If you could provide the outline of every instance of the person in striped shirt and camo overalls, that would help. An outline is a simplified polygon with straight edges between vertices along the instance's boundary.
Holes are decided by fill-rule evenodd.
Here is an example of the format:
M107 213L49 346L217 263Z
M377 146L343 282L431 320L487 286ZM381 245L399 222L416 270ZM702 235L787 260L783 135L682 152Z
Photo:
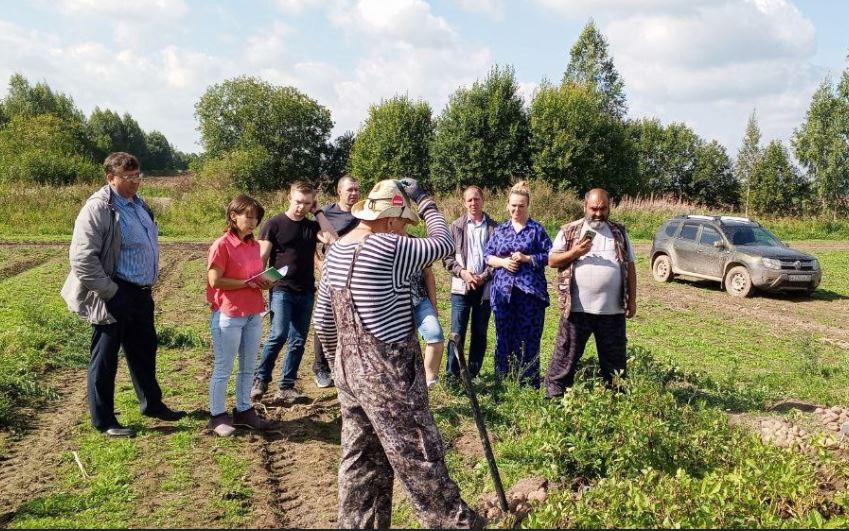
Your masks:
M424 528L479 528L486 522L462 500L457 484L449 477L444 458L444 447L429 407L421 349L415 333L410 281L414 273L453 253L453 242L447 224L434 203L411 178L400 182L384 179L370 191L368 198L355 204L351 211L361 222L357 227L335 243L328 252L322 273L314 319L315 330L326 351L336 353L334 365L342 418L342 453L339 472L339 528L387 528L391 525L392 489L396 472ZM426 238L409 238L394 234L402 224L417 223L421 214L427 225ZM419 215L412 208L410 198L418 204Z

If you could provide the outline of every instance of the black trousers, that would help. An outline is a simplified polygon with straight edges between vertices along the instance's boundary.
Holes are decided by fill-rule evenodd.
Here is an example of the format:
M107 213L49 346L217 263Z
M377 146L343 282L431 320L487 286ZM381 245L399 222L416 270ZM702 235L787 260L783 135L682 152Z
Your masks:
M597 315L580 312L572 312L566 320L561 316L553 355L545 377L545 384L548 398L562 396L566 388L574 385L574 378L578 363L583 354L590 335L594 334L602 376L610 387L613 382L613 377L617 372L623 379L626 375L626 319L624 314L608 315Z
M119 349L123 347L129 371L143 414L157 412L163 408L161 390L156 380L156 365L157 337L154 324L154 304L151 291L122 281L118 281L119 289L115 297L108 302L109 311L118 322L106 325L93 325L91 348L91 357L88 368L87 386L89 407L93 426L101 431L118 425L114 409L114 395Z

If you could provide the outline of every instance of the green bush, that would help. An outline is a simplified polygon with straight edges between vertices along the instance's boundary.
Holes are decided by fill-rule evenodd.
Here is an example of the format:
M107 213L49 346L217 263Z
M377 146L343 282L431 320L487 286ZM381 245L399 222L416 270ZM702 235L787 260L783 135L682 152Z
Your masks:
M268 190L276 188L276 178L272 157L264 147L254 146L244 149L235 150L225 154L220 157L207 160L203 163L198 178L200 182L219 190L241 190L252 193L258 190Z
M377 182L383 179L399 177L411 177L425 182L429 179L430 145L433 138L433 125L429 103L422 101L414 101L406 96L396 96L388 100L383 100L378 104L370 106L369 115L358 133L350 155L351 172L360 180L361 191L367 191Z
M235 186L249 190L273 190L284 186L298 179L314 180L319 178L330 132L333 126L329 110L295 88L288 86L276 86L256 78L242 76L210 86L195 106L202 141L208 156L217 159L232 158L230 172L237 180Z
M0 181L61 185L92 181L102 175L97 167L86 152L86 144L75 124L64 122L52 113L32 117L23 115L15 116L10 123L0 129Z
M44 151L28 151L21 154L6 167L1 170L0 179L10 182L31 182L56 186L83 183L94 182L103 177L99 167L88 159L75 155L70 156Z

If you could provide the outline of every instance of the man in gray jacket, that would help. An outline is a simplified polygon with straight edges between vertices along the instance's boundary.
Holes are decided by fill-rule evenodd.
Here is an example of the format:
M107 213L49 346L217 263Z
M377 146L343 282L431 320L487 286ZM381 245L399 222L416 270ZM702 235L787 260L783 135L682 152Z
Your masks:
M159 255L158 232L151 209L137 194L142 179L138 160L130 154L119 152L110 154L103 163L108 183L88 199L76 219L69 254L71 269L61 292L70 310L91 323L93 330L87 385L89 407L94 427L111 437L133 437L134 431L119 424L114 411L114 392L119 350L123 346L130 373L143 415L173 422L185 416L185 412L171 410L162 401L162 393L155 376L157 343L152 288L159 275Z
M452 276L451 293L452 307L451 332L459 334L461 345L465 340L470 317L472 322L470 345L468 358L470 375L474 377L479 374L487 344L487 334L491 311L489 300L490 281L492 277L492 269L486 265L484 258L486 246L497 225L495 221L483 210L484 197L483 192L479 187L472 185L464 190L463 198L467 213L454 221L450 227L455 245L454 254L444 259L443 263ZM450 342L446 369L449 376L458 376L460 369L454 350L454 345Z

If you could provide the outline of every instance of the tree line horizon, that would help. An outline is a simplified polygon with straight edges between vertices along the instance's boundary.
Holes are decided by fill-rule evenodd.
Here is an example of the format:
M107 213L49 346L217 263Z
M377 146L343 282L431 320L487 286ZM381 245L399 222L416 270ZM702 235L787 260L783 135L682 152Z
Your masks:
M204 152L190 155L176 150L160 131L144 132L132 116L96 107L87 119L69 96L52 91L43 81L32 87L20 73L11 76L8 95L0 102L0 182L30 182L68 184L100 178L99 162L110 151L128 151L138 156L145 171L160 172L191 169L200 181L250 192L280 189L298 178L313 181L325 189L343 174L355 175L366 187L385 177L412 176L443 194L471 184L493 189L504 189L519 179L540 179L556 190L581 194L594 187L606 188L615 197L666 196L714 208L738 208L760 213L844 215L849 207L849 67L836 83L827 76L815 91L803 122L795 129L789 147L775 139L763 147L755 109L748 119L742 144L734 160L720 142L703 138L682 122L663 123L656 117L629 118L623 80L610 57L606 40L591 19L570 50L570 59L559 84L543 79L528 105L520 94L513 67L494 65L484 79L456 90L437 117L427 102L400 94L371 105L361 128L331 139L331 111L293 86L276 86L257 77L241 76L209 86L194 107Z

